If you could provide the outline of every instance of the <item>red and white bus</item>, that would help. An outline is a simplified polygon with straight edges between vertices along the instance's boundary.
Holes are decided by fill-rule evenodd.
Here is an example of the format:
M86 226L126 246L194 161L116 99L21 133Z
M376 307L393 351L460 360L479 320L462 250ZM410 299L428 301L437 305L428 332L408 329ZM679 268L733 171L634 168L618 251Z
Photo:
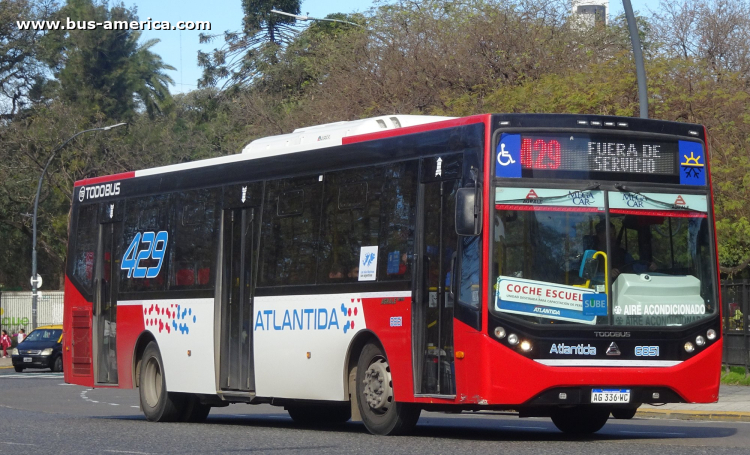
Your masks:
M258 139L236 155L82 180L75 184L67 265L64 321L65 381L90 387L138 388L145 417L154 421L203 421L212 407L239 403L283 405L296 422L332 423L360 419L372 434L401 434L413 428L422 410L444 411L513 409L524 416L549 416L564 433L598 432L610 416L629 419L643 403L716 402L722 350L716 242L705 128L699 125L630 118L577 115L501 114L455 118L391 116L303 128L287 135Z

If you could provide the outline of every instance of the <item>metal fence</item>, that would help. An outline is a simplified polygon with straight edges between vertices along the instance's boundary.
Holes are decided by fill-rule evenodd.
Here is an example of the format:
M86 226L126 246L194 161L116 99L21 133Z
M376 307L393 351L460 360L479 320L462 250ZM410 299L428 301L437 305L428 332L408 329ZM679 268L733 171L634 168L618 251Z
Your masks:
M724 342L723 363L727 366L740 366L745 368L746 375L750 373L750 333L748 329L748 322L750 299L750 281L746 280L739 281L722 281L721 286Z
M0 297L0 330L7 330L9 334L14 335L22 328L28 333L35 328L32 323L32 292L1 292ZM39 292L37 308L37 326L56 324L62 324L63 318L63 291ZM11 337L15 342L15 336Z

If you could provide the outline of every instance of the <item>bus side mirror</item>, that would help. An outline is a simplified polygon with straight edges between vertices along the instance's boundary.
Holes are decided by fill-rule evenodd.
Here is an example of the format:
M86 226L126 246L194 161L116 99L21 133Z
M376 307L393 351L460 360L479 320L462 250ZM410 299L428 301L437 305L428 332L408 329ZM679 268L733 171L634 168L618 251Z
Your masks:
M456 195L456 205L455 224L456 234L464 236L475 236L481 234L481 200L479 188L458 188Z
M598 251L594 250L585 250L581 263L579 274L580 277L586 280L591 280L597 275L599 262L593 255Z

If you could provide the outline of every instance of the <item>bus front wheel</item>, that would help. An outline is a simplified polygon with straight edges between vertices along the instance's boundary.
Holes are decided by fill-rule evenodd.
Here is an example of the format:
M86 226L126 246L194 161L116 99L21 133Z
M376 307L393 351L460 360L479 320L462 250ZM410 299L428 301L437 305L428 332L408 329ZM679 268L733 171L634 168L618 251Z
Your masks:
M635 415L639 407L632 407L630 408L618 408L611 411L612 416L616 419L632 419Z
M556 427L561 431L568 434L579 435L584 435L594 433L600 430L606 423L609 417L611 409L607 408L604 409L592 406L577 406L570 408L558 408L553 411L551 418Z
M357 403L364 424L368 431L377 435L395 435L408 433L415 427L422 409L413 404L407 403L399 403L394 400L393 385L389 363L382 349L374 343L368 343L364 347L359 358L356 377Z
M184 405L184 395L172 392L167 392L162 359L157 343L153 341L146 346L141 362L139 385L139 392L141 407L148 421L165 422L176 421L180 419Z
M330 425L341 424L347 422L351 417L351 410L348 404L344 406L336 405L321 405L317 406L313 405L292 405L285 407L290 416L296 423L307 426Z

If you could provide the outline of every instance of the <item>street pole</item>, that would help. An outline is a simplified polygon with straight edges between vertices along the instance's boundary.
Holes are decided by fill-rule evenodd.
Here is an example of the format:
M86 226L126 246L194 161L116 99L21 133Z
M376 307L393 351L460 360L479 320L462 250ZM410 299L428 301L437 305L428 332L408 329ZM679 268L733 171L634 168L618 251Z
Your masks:
M647 90L646 77L640 39L632 7L631 0L623 0L623 5L629 30L636 66L638 90L639 95L640 113L640 118L648 119L648 109Z
M31 276L32 296L32 329L37 328L37 310L38 298L37 293L39 281L37 277L37 252L36 248L37 242L37 222L38 206L43 180L49 166L57 153L72 140L78 136L88 132L99 131L107 131L126 124L127 123L119 123L114 125L103 127L88 129L77 133L65 141L55 149L49 157L44 167L39 180L34 203L32 227L32 272Z

